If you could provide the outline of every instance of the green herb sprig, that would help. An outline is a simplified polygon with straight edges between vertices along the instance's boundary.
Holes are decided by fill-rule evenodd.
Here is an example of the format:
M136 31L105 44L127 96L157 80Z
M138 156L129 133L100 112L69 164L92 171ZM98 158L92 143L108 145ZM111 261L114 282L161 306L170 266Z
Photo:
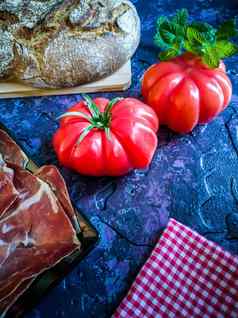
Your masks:
M155 44L162 49L161 53L159 54L160 60L168 60L181 54L185 51L187 51L201 57L203 62L210 68L215 68L219 66L220 60L229 57L238 53L238 46L229 39L238 35L235 18L225 22L217 29L207 23L197 22L188 23L188 12L185 8L181 10L177 11L176 15L171 20L163 16L157 19L156 32L154 39Z

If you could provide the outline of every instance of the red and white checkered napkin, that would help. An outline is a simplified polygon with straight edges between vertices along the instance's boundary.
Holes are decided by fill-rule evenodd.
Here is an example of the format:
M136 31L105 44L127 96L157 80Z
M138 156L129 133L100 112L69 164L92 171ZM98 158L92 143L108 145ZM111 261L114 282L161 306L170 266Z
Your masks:
M142 268L125 299L121 303L113 317L118 318L136 317L143 318L177 318L181 317L192 318L238 318L238 258L225 251L213 242L207 240L203 237L175 220L171 219L167 227L152 253L150 257Z

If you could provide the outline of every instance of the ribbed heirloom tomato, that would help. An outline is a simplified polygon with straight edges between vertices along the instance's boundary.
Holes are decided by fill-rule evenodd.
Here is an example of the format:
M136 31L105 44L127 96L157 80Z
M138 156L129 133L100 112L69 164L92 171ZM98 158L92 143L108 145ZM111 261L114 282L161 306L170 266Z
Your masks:
M105 98L96 98L92 101L88 96L84 96L86 101L81 101L69 109L65 114L61 116L60 125L53 138L53 144L59 160L65 166L71 168L82 174L94 176L117 176L125 174L133 168L145 168L150 164L157 145L157 138L156 133L158 129L158 119L156 114L152 108L134 98L117 99L110 101Z
M176 132L185 133L189 132L199 123L206 123L210 121L222 111L226 108L230 101L232 93L232 85L226 73L224 62L221 62L219 68L211 69L201 62L201 58L190 53L186 53L182 55L167 61L152 65L145 73L142 84L142 93L147 104L153 107L158 115L161 124L164 124Z

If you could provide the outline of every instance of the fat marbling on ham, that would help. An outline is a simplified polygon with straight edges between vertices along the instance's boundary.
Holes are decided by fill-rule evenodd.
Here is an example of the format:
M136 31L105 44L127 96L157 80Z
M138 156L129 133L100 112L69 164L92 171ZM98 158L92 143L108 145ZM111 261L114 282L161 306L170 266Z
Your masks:
M34 175L25 169L26 161L26 157L20 149L4 131L0 130L0 316L3 316L14 302L21 296L39 274L54 266L64 258L72 253L81 246L76 233L78 229L77 220L63 179L57 169L53 166L44 166Z
M4 130L0 129L0 152L4 160L18 165L22 167L26 166L28 160L27 157L21 149L15 142Z
M13 183L13 181L14 171L8 167L7 166L2 157L0 152L0 218L16 200L18 196L18 193Z

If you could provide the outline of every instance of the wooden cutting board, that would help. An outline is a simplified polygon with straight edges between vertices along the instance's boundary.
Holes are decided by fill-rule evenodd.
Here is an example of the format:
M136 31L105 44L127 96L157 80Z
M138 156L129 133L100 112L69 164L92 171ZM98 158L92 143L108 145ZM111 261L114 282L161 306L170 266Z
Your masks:
M99 92L122 91L128 89L131 84L131 65L130 61L120 69L116 72L110 76L104 79L91 83L72 88L60 89L39 89L24 85L10 82L0 83L0 98L6 98L27 97L38 96L61 95L71 94L86 93Z

